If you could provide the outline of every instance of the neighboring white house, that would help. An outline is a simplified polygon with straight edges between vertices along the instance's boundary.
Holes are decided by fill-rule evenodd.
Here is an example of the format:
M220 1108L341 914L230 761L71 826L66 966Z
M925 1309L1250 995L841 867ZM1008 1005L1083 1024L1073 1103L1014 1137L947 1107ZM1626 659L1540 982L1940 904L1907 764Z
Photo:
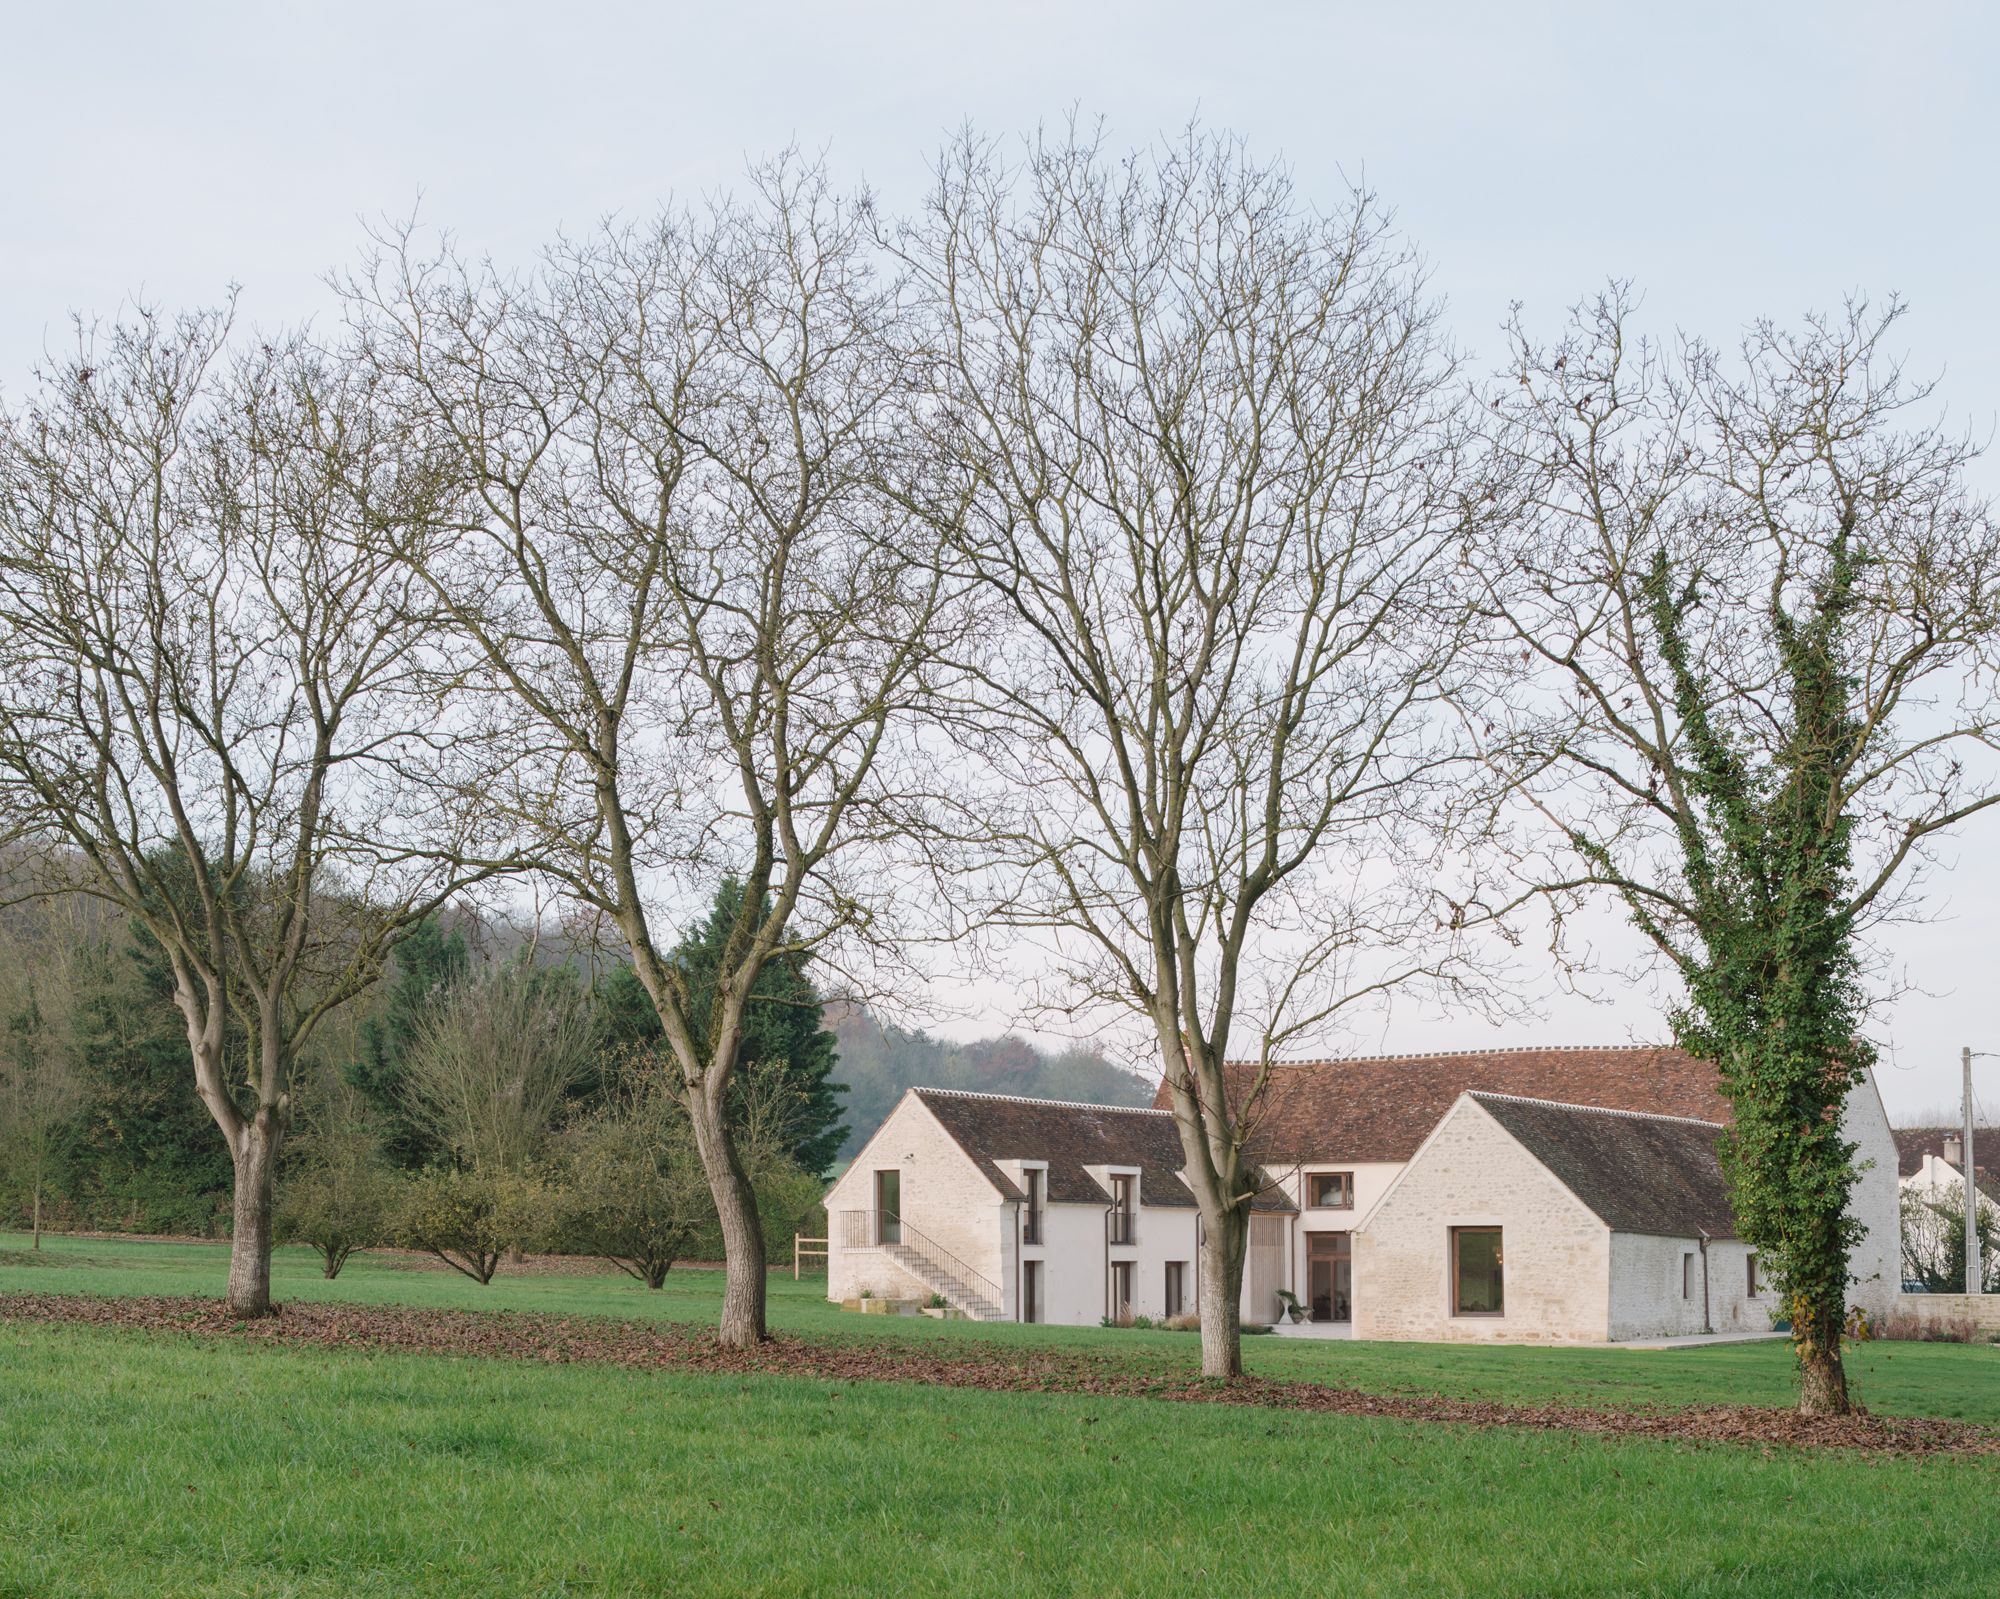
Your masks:
M1675 1049L1647 1048L1506 1050L1277 1065L1263 1089L1253 1150L1267 1184L1254 1208L1242 1306L1247 1321L1277 1321L1287 1290L1327 1332L1376 1337L1587 1341L1768 1327L1770 1306L1730 1217L1714 1146L1729 1113L1712 1067ZM831 1299L919 1299L936 1292L978 1318L1089 1324L1125 1309L1159 1318L1197 1305L1198 1221L1171 1109L1126 1110L945 1090L911 1089L829 1193ZM1851 1095L1844 1124L1864 1166L1852 1201L1865 1233L1853 1256L1855 1304L1885 1310L1897 1287L1896 1149L1871 1079Z
M1951 1127L1896 1128L1893 1135L1897 1149L1900 1186L1903 1192L1958 1206L1963 1204L1964 1142L1962 1129ZM1974 1176L1982 1214L2000 1215L2000 1127L1974 1128Z

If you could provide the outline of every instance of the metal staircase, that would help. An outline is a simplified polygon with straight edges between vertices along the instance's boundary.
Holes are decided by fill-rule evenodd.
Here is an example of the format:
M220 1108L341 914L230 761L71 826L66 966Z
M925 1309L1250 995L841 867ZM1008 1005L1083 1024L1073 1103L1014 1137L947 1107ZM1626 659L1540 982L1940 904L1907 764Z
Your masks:
M993 1321L1006 1319L1002 1289L902 1218L874 1211L840 1212L840 1233L843 1248L877 1250L930 1292L938 1295L972 1320Z

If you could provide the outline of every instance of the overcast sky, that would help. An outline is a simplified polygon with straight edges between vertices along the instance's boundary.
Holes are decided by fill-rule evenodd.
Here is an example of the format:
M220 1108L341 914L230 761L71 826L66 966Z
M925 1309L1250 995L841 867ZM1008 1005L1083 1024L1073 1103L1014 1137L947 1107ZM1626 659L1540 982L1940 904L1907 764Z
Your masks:
M1857 291L1910 300L1903 336L1914 371L1940 374L1952 415L1988 435L2000 410L1998 8L1977 4L1507 5L1014 3L647 5L515 3L42 5L6 0L0 68L0 387L16 393L73 308L111 313L135 290L159 304L212 303L234 281L259 322L326 314L322 274L354 256L363 219L421 210L474 249L521 260L555 230L731 183L748 157L796 140L901 206L921 187L927 155L962 121L1008 133L1082 109L1131 143L1199 116L1291 161L1307 192L1336 199L1344 177L1366 177L1432 261L1460 342L1490 356L1510 300L1542 326L1609 275L1643 286L1649 323L1726 338L1758 314L1789 318ZM1960 1044L2000 1051L2000 1012L1991 1004L2000 921L2000 822L1958 840L1926 904L1932 923L1895 932L1891 952L1926 993L1904 998L1885 1019L1882 1088L1896 1115L1955 1102ZM1557 1001L1508 1041L1593 1042L1662 1036L1647 998L1614 994L1608 1007ZM1355 1048L1449 1048L1491 1041L1485 1029L1403 1011ZM2000 1058L1980 1065L1985 1104L2000 1112Z

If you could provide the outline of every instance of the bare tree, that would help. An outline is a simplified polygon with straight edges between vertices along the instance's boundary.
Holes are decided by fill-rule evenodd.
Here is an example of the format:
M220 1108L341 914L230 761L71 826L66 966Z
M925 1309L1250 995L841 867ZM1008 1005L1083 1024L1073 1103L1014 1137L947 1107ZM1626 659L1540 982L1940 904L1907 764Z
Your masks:
M300 1048L328 1014L373 981L399 934L461 885L442 770L447 742L421 657L433 637L424 592L396 559L391 537L438 514L437 479L356 375L296 339L231 356L226 312L167 317L144 311L108 329L80 328L75 354L46 366L26 403L0 417L0 816L34 860L38 892L52 884L105 899L142 926L167 957L188 1035L196 1089L229 1144L236 1177L228 1304L240 1316L268 1311L272 1176L290 1115L292 1070ZM245 1058L229 1059L232 1016L254 1043Z
M927 218L899 241L926 297L935 348L933 513L990 609L958 735L988 779L976 819L997 880L995 923L1039 931L1062 1013L1136 1012L1169 1086L1202 1223L1201 1315L1204 1371L1239 1373L1239 1298L1256 1176L1248 1157L1273 1059L1398 989L1470 984L1459 936L1470 916L1441 899L1439 841L1470 776L1445 701L1475 694L1459 656L1465 617L1457 553L1483 503L1465 494L1466 431L1454 413L1453 373L1418 266L1369 195L1353 193L1330 215L1309 210L1280 168L1255 165L1236 142L1191 132L1176 145L1114 161L1088 137L1035 143L1017 168L968 135L940 163Z
M896 340L896 292L869 265L867 205L834 196L820 170L786 159L756 171L753 198L563 245L525 282L466 266L448 253L420 261L402 235L348 288L363 346L455 462L478 511L451 542L412 552L413 564L480 659L474 682L520 759L491 801L575 903L613 928L659 1016L719 1215L728 1268L720 1337L737 1346L764 1336L765 1250L753 1189L724 1112L751 989L774 955L883 939L896 909L898 841L923 785L906 729L941 584L880 481L907 370ZM666 952L660 918L691 924L725 874L744 883L706 1008Z
M1899 311L1857 304L1791 331L1759 323L1732 363L1695 341L1664 349L1634 335L1630 295L1617 287L1578 313L1561 342L1542 347L1516 329L1515 365L1491 405L1497 426L1536 485L1532 503L1485 565L1526 579L1494 603L1543 677L1523 709L1540 768L1525 790L1545 823L1533 876L1554 894L1608 889L1686 990L1675 1028L1688 1047L1717 1061L1734 1110L1728 1161L1739 1222L1788 1302L1806 1412L1849 1408L1840 1350L1856 1222L1846 1213L1856 1153L1840 1127L1846 1096L1873 1059L1870 931L1900 911L1939 835L2000 800L1991 653L2000 607L2000 527L1964 478L1975 451L1927 418L1931 389L1909 383L1884 347Z
M588 997L568 973L539 972L525 963L513 963L459 980L421 1024L405 1058L404 1084L410 1121L467 1167L522 1171L540 1154L573 1090L597 1064L598 1041Z

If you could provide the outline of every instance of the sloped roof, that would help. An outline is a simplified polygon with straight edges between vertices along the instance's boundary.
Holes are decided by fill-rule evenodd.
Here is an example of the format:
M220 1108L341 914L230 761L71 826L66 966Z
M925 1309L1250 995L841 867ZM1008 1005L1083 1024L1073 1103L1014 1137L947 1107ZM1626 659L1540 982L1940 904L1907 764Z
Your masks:
M1961 1126L1893 1129L1893 1136L1897 1147L1899 1178L1915 1175L1927 1155L1943 1160L1945 1139L1962 1136ZM1974 1176L1978 1191L2000 1202L2000 1127L1974 1127ZM1962 1172L1962 1164L1948 1163Z
M1736 1226L1716 1146L1724 1128L1712 1121L1651 1115L1474 1091L1469 1096L1613 1230L1680 1237L1736 1237Z
M1730 1116L1714 1065L1666 1045L1499 1049L1275 1064L1255 1111L1251 1150L1266 1163L1322 1160L1406 1162L1461 1093L1487 1092L1726 1123ZM1227 1073L1232 1096L1247 1091L1255 1067L1235 1062ZM1164 1082L1156 1094L1155 1108L1169 1109L1171 1101Z
M1003 1159L1047 1162L1046 1197L1051 1202L1108 1203L1108 1191L1084 1169L1092 1165L1138 1168L1141 1205L1194 1208L1196 1200L1178 1175L1186 1160L1172 1114L1150 1109L1113 1107L935 1088L917 1088L912 1091L1004 1197L1024 1200L1022 1189L997 1167ZM1291 1208L1281 1198L1262 1196L1254 1208Z

